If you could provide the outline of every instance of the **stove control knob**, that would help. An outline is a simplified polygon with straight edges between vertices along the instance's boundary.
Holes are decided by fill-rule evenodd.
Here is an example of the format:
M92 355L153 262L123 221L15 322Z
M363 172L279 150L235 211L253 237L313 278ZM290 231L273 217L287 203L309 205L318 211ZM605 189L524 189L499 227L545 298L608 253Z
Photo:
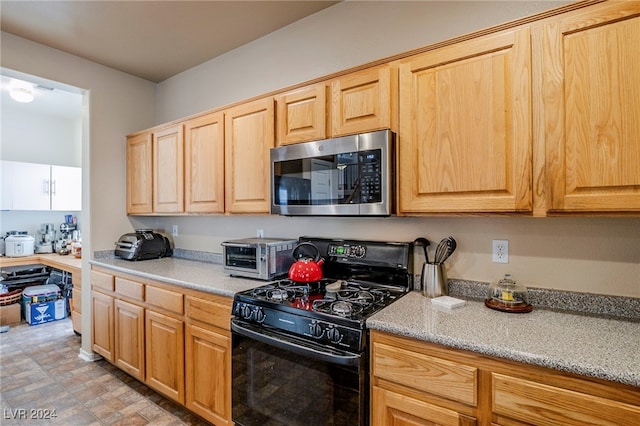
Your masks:
M322 336L323 332L323 330L320 324L316 322L310 324L310 332L313 337L318 338Z
M250 319L252 315L252 311L250 307L247 305L242 305L239 310L240 316L244 319Z
M254 312L254 318L258 323L262 323L265 319L265 314L262 308L258 307L257 307Z
M340 332L337 328L333 327L327 330L327 336L329 340L333 343L337 343L341 340L342 336Z

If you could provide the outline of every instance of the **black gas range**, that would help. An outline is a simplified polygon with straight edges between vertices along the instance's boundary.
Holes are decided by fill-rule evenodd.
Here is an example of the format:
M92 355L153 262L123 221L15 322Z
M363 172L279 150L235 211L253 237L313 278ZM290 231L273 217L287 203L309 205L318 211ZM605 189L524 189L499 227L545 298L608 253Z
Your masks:
M411 259L411 243L406 243L301 237L298 243L312 243L324 260L322 280L308 283L293 282L287 279L271 282L234 295L232 327L233 345L233 419L236 424L246 426L263 424L302 425L365 425L368 417L368 363L366 319L412 290ZM305 255L302 245L297 254Z

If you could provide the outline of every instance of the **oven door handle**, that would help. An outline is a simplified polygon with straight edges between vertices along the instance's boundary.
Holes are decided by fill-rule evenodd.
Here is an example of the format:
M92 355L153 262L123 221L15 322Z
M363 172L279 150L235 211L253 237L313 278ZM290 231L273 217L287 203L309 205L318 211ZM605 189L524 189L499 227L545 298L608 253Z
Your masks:
M359 354L351 354L344 352L339 352L326 347L322 349L313 344L303 344L292 341L292 339L279 334L272 333L264 328L255 328L248 324L240 324L232 319L231 324L231 331L241 335L281 349L287 350L295 353L325 362L346 366L359 366L361 357Z

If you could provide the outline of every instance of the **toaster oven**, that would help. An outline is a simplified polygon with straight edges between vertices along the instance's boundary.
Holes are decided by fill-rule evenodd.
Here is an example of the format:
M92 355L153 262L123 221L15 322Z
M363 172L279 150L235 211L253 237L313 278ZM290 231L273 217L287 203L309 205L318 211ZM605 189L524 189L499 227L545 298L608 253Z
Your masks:
M292 253L294 247L297 243L297 239L257 238L242 239L226 241L221 244L223 248L224 270L231 275L262 280L273 280L286 275L294 261Z

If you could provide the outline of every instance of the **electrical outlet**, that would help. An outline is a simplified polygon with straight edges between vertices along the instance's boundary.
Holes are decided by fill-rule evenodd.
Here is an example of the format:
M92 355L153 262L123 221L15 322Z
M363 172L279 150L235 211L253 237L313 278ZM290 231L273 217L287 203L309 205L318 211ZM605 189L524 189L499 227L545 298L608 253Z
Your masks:
M508 251L508 240L492 240L492 262L497 263L508 263L509 254Z
M258 238L264 238L264 230L262 229L257 229L256 234Z
M178 230L178 225L173 225L172 228L172 236L177 237L179 235Z

